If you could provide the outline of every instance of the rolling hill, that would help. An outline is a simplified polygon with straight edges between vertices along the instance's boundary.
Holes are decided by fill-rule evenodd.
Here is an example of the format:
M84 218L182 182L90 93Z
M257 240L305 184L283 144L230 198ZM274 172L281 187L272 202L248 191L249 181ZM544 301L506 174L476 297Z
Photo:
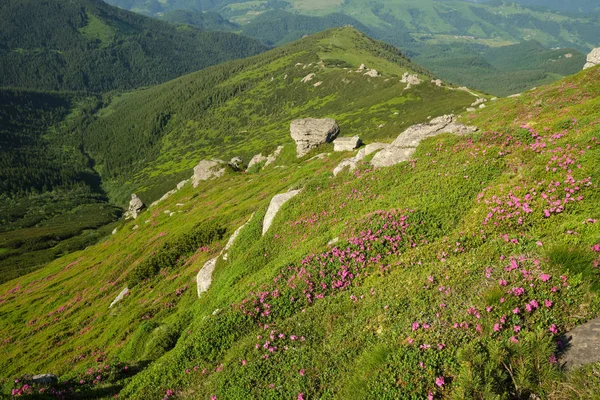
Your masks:
M149 185L205 158L268 152L279 143L285 147L276 162L266 168L225 174L195 187L188 183L169 198L143 212L136 221L121 221L115 234L93 246L58 259L38 271L0 285L0 381L5 394L88 398L261 399L529 398L560 399L593 398L600 388L596 363L568 372L561 367L565 333L600 315L598 192L600 66L516 97L487 102L486 108L461 115L461 122L480 127L477 133L459 135L443 134L423 140L408 161L386 168L373 168L370 155L353 171L332 175L333 168L355 152L335 152L327 144L298 159L288 129L291 118L313 116L338 118L342 136L360 135L368 143L404 138L404 127L470 104L471 94L423 83L406 90L397 83L401 74L416 67L393 50L348 28L329 31L244 61L234 61L205 71L220 88L237 92L236 98L205 90L199 73L150 89L113 99L93 123L108 129L137 107L148 109L130 117L167 127L155 159L129 161L136 171L145 168ZM60 381L50 387L23 387L23 374L56 373ZM273 196L294 193L265 230L263 223ZM197 291L198 271L212 265L211 282L206 292ZM371 78L355 71L360 62L378 69L382 77ZM100 176L125 174L101 159ZM168 97L190 107L161 110ZM212 116L230 116L218 126ZM311 82L299 82L310 73L317 74ZM222 134L220 142L205 132ZM132 180L145 184L138 172Z
M220 62L249 56L264 51L266 47L253 40L232 34L203 31L188 27L177 28L165 22L161 22L113 7L99 0L50 0L41 2L29 0L7 0L0 3L0 86L24 88L38 90L82 90L96 92L104 92L117 89L121 90L157 84Z

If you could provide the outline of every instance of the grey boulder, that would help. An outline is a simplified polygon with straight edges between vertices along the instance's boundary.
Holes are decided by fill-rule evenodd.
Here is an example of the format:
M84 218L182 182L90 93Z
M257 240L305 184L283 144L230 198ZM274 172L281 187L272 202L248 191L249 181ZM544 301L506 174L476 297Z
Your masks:
M358 148L362 143L361 139L357 135L352 137L339 137L333 141L334 147L334 152L339 152L352 151Z
M201 181L205 181L223 176L225 172L225 162L221 160L203 160L198 163L194 168L194 174L191 179L192 179L193 187L197 187Z
M290 132L292 139L296 142L297 150L297 157L299 158L304 156L312 149L321 144L331 142L338 136L340 129L337 123L334 119L329 118L321 119L308 118L292 121L290 128Z
M263 227L262 234L264 235L268 230L277 214L283 205L301 192L301 190L293 190L286 193L276 195L272 199L270 203L263 221Z

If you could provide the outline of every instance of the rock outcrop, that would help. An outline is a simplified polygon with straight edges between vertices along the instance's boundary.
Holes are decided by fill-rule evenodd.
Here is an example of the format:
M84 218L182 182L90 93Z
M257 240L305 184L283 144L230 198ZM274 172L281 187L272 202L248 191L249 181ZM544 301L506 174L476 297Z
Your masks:
M243 168L243 160L239 157L233 157L228 164L230 167L236 171L241 171Z
M126 286L117 296L110 305L109 308L109 309L119 302L126 296L129 294L129 290Z
M20 380L21 384L38 385L53 385L58 384L58 378L55 374L46 373L44 374L38 374L34 375L28 374L20 376Z
M334 119L329 118L321 119L307 118L305 119L296 120L291 123L290 132L292 137L296 143L297 147L297 157L299 158L307 154L312 149L321 144L331 142L338 136L340 129L337 123Z
M361 139L357 135L352 137L339 137L333 141L334 147L334 152L339 152L352 151L358 148L362 143Z
M191 179L192 179L193 187L197 187L200 182L220 177L224 175L225 171L225 162L220 160L202 160L194 169L194 174Z
M406 89L410 88L411 86L418 85L422 83L422 81L417 74L409 74L407 71L403 76L401 80L401 83L406 83L407 85Z
M363 74L366 76L375 78L380 76L377 70L373 69L371 69L367 72Z
M363 160L369 155L380 150L387 148L390 144L380 143L372 143L365 146L359 150L357 154L353 157L342 160L336 167L333 171L334 176L336 176L340 173L347 168L352 172L357 168L359 162Z
M301 190L293 190L286 193L280 194L273 197L270 203L263 221L263 225L262 234L266 234L272 223L275 217L283 205L301 192Z
M398 137L390 146L377 153L371 161L371 164L375 167L387 167L395 165L401 162L409 160L416 150L416 148L422 140L444 133L461 134L465 134L475 132L478 128L457 123L455 115L446 115L433 119L427 123L412 126L402 133Z
M597 65L600 65L600 48L595 48L589 53L587 57L587 61L584 67L584 69L592 68L593 67Z
M301 80L302 83L307 83L313 80L316 75L315 73L310 73Z
M264 162L263 168L264 168L272 164L276 161L284 147L279 145L274 152L267 156L263 156L262 153L256 155L252 158L248 164L247 171L253 166L260 163Z
M128 210L125 214L125 218L127 219L131 218L136 219L141 211L145 208L145 206L141 199L135 194L131 194L131 201L130 199Z

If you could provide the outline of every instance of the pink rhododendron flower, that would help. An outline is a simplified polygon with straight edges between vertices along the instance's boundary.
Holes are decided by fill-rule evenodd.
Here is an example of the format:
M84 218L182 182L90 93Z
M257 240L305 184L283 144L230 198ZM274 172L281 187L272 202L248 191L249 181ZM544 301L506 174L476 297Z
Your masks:
M444 377L442 376L440 376L436 378L435 382L437 386L442 387L444 386L445 382Z

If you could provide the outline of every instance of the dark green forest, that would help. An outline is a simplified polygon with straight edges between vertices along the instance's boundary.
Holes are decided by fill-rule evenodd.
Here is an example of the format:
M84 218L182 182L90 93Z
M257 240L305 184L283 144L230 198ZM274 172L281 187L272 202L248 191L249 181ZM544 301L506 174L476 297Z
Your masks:
M59 0L5 0L0 3L0 86L26 88L40 90L84 90L98 92L118 89L122 90L157 84L196 70L228 60L245 57L264 51L266 47L255 41L235 34L204 31L190 27L179 27L110 6L99 0L79 0L75 1Z

